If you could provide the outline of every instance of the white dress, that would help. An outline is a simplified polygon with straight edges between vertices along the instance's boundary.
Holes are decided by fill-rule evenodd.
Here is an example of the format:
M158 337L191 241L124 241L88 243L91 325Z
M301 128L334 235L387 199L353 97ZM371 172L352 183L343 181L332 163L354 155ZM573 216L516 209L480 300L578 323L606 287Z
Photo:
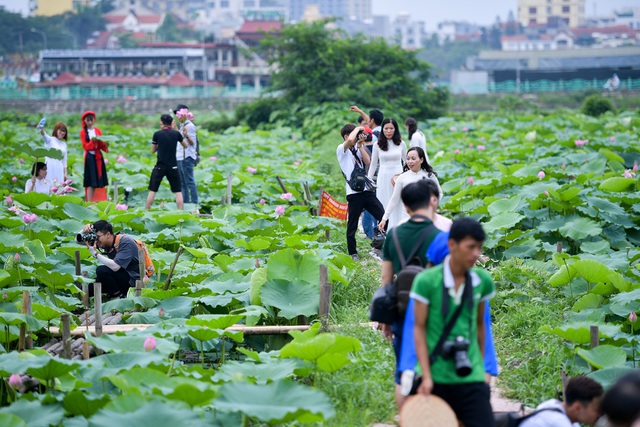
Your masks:
M49 181L45 178L46 179L36 179L35 188L31 179L28 179L25 185L25 193L33 191L33 192L45 194L49 194L51 185Z
M378 173L376 195L383 206L387 205L392 196L394 188L391 179L396 175L401 174L403 170L402 161L406 161L407 149L405 142L401 141L400 145L396 145L390 140L388 144L388 149L384 151L380 149L378 143L374 144L370 168L368 174L369 179L373 179L378 161L380 166ZM392 226L400 221L404 209L401 207L389 213L389 225Z
M422 169L417 173L410 170L403 173L397 178L390 201L385 206L385 213L382 220L388 220L388 230L409 219L409 217L401 201L401 192L403 188L410 184L423 179L427 179L433 181L437 186L439 190L439 199L442 199L442 190L438 180L435 175L428 176L428 173ZM392 222L395 213L398 218L398 222Z
M64 181L64 169L67 168L67 143L45 133L42 134L45 144L45 148L52 148L61 151L63 158L59 160L46 157L45 162L47 166L47 170L46 181L53 186L62 184Z
M427 162L427 163L431 164L427 151L426 144L426 138L424 134L419 130L417 130L412 136L410 142L410 148L417 147L418 147L422 148L425 153L425 158Z

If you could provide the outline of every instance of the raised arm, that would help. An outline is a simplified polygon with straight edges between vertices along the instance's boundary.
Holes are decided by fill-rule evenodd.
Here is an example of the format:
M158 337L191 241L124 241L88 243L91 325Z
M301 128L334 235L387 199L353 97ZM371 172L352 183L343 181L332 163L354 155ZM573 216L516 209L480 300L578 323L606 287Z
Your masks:
M354 105L350 107L350 111L352 111L358 113L363 118L367 125L368 125L370 121L370 117L362 110L358 107L358 106Z
M375 174L377 166L379 159L379 147L377 143L372 145L374 146L373 147L372 156L367 175L370 180L372 180Z

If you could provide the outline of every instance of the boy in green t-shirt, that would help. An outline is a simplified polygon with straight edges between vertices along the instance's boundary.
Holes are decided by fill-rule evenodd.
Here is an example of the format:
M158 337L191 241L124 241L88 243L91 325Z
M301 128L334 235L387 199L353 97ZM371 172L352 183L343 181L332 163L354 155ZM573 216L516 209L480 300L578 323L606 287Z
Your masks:
M473 268L480 254L485 234L479 222L470 218L462 218L453 222L448 242L450 253L440 265L424 271L417 276L413 284L411 295L415 302L415 317L414 336L418 360L424 377L417 391L427 396L432 393L444 399L452 408L461 422L467 427L494 427L494 419L490 402L490 388L485 382L483 357L485 334L484 316L485 302L493 296L495 289L491 276L484 270ZM447 325L460 304L464 304L457 320L432 366L429 360L429 353L435 349ZM465 292L466 283L471 284L471 293Z

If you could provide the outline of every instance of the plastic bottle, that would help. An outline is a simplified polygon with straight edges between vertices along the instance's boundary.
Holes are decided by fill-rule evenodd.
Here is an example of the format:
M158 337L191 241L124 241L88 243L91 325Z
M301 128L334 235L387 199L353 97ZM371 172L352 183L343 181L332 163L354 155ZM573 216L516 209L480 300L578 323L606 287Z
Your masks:
M401 375L401 388L400 392L402 396L407 396L410 394L413 384L415 373L413 370L404 370Z
M46 117L43 117L40 121L37 127L39 129L45 128L44 127L46 123Z

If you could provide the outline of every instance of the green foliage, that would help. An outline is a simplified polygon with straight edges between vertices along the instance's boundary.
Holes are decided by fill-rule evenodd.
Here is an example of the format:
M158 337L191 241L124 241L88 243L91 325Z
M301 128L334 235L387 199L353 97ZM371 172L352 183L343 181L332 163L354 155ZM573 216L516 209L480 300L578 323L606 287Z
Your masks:
M581 111L585 114L593 117L597 117L603 114L608 111L615 111L612 103L609 99L599 95L594 94L586 98L582 104Z
M326 21L309 24L300 24L285 27L281 34L268 36L261 44L260 51L277 67L272 76L271 90L280 94L285 110L294 114L302 108L321 105L328 102L339 102L345 105L356 104L390 110L421 119L438 117L445 111L447 100L447 91L440 89L427 89L430 65L417 59L415 53L396 48L379 39L368 41L359 36L351 37L339 31L330 31L325 27Z

